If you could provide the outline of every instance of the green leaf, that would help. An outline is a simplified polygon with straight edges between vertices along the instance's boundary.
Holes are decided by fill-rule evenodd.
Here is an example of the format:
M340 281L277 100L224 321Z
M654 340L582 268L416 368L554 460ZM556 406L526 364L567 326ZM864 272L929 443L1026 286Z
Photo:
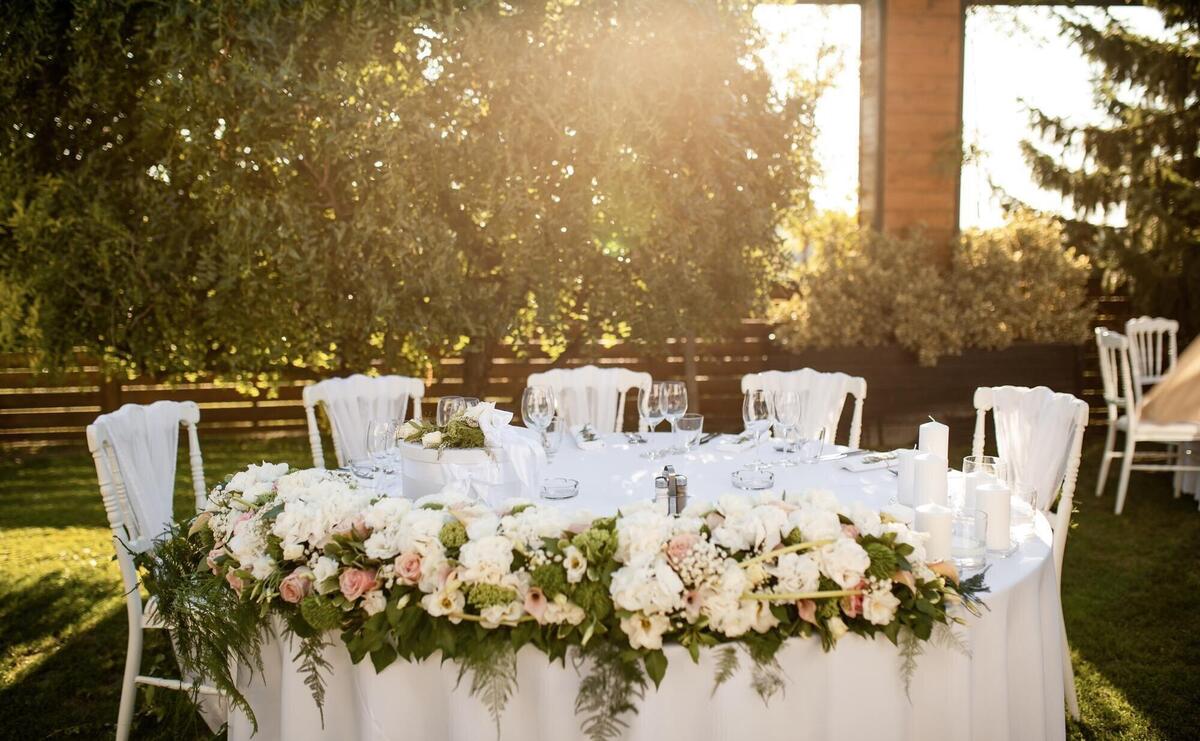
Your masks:
M645 654L643 660L648 675L653 682L656 688L660 685L666 671L668 663L665 653L661 650L656 650Z

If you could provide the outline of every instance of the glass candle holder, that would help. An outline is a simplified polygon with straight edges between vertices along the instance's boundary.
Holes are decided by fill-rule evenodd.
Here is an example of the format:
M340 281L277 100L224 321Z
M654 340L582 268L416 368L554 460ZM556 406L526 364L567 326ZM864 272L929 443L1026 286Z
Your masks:
M957 511L951 521L951 558L960 571L980 569L986 563L988 518L985 512L975 509Z

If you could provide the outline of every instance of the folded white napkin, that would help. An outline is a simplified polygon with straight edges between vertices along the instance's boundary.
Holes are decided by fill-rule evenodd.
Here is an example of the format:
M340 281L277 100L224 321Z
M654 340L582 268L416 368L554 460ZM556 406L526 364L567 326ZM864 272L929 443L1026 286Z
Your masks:
M589 451L601 450L605 448L605 443L595 431L594 427L589 424L570 427L570 431L576 445L580 450Z
M755 442L754 437L750 435L743 434L742 436L725 434L715 439L713 443L717 449L726 452L740 452L752 448Z
M897 457L894 451L889 452L873 453L844 458L841 468L856 473L889 468L897 465Z

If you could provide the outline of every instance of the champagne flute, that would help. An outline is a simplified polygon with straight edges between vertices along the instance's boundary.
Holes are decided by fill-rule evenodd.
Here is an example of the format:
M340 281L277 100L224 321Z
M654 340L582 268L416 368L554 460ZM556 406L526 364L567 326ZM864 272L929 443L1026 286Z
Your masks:
M782 465L791 466L796 465L796 461L786 454L791 452L791 435L799 423L801 412L801 397L799 393L792 391L782 391L775 394L773 400L774 421L782 433L785 444L785 455Z
M672 433L677 432L678 419L686 413L688 404L686 383L679 381L664 382L664 415L670 423Z
M653 432L664 417L664 388L662 382L657 382L648 387L639 388L638 395L639 427Z
M767 464L762 460L761 451L761 440L763 433L770 429L773 417L771 399L767 392L761 389L755 389L746 392L744 396L742 413L745 429L754 435L756 458L752 468L761 470L767 468Z

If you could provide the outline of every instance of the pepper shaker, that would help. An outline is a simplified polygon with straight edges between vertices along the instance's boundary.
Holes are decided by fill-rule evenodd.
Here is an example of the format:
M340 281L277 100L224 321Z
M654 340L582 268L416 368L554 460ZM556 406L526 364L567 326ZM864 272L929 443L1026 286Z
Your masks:
M688 496L687 492L688 486L688 481L687 476L681 474L676 477L676 486L673 499L674 507L674 515L679 516L686 509L688 501Z

